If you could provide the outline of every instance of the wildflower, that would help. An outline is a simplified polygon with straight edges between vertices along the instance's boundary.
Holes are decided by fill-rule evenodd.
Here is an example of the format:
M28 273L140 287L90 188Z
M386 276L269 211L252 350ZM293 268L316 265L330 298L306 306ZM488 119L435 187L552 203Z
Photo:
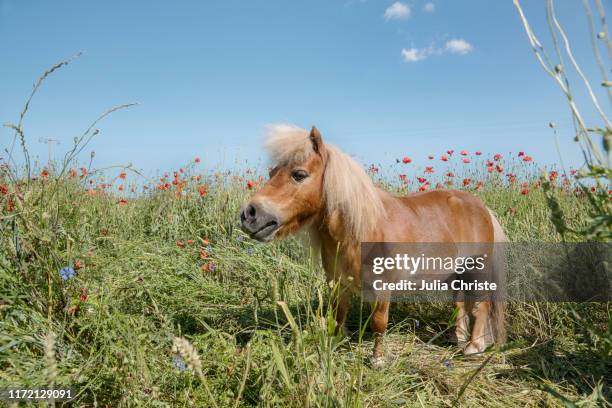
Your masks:
M521 195L528 195L529 193L529 189L527 188L522 188L520 192Z
M467 150L461 150L460 153L462 156L467 156L469 154Z
M440 182L436 183L435 189L442 189L444 188L442 184L443 183L438 183Z
M441 161L447 162L448 160L448 156L446 155L442 155L440 158Z
M446 176L451 178L455 177L454 173L449 171L449 172L446 173Z
M250 247L246 249L247 254L251 255L255 252L255 248L251 247Z
M204 264L201 266L201 270L204 272L214 272L217 268L216 264L212 261L207 262L209 263Z
M188 239L186 242L187 245L191 245L195 242L191 239Z
M407 175L405 174L401 174L400 173L399 178L402 181L406 181L407 177Z
M430 174L434 173L433 166L426 166L425 170L424 171L425 173Z
M470 178L466 178L464 179L463 180L463 186L467 186L471 183L471 179Z
M471 163L471 160L468 158L464 158L463 161L463 163L467 164Z
M185 173L185 172L184 168L180 168L179 171L181 174Z
M495 168L498 173L502 173L503 171L503 165L502 167L499 163Z
M186 364L182 357L178 355L175 355L173 358L173 364L175 368L182 372L186 370Z
M518 157L522 157L525 156L525 152L523 151L519 151L518 156Z
M429 155L428 158L429 160L433 160L434 158L434 156L433 155Z
M205 239L203 239L202 242L203 245L208 246L209 246L209 240Z
M121 198L117 203L117 204L122 205L126 205L128 202L128 200L124 198Z
M424 183L426 182L426 178L421 177L417 177L418 182L420 183Z
M527 155L523 157L523 161L525 162L529 162L533 161L532 157Z
M423 184L419 187L419 191L426 191L429 187L430 186L429 183L425 183Z
M494 160L496 161L500 161L502 159L502 155L499 153L498 153L494 155Z
M124 185L119 185L118 188L119 191L123 191L124 189Z
M80 294L79 298L81 302L86 302L88 298L88 292L87 288L82 287L80 290Z
M452 155L454 152L454 150L450 149L448 151L447 149L447 154L450 155Z
M477 191L481 190L484 185L484 182L483 181L479 181L476 185L475 188Z
M415 327L418 328L420 327L420 322L419 320L415 320Z
M402 161L404 164L408 164L412 162L412 159L406 156L404 157L403 157Z
M183 248L185 245L185 243L181 240L177 240L176 242L176 246L179 248Z
M83 264L81 260L78 259L74 261L74 269L77 270L81 269L83 268Z
M200 249L199 254L199 258L202 259L206 259L208 257L208 253L203 249Z
M595 188L594 186L590 188L591 193L595 193L596 191L596 186Z
M479 156L483 153L481 151L477 151L476 150L475 155Z
M247 187L248 189L252 189L253 188L255 184L254 181L250 180L248 180L247 183Z
M446 368L450 370L451 368L452 370L452 362L449 360L445 360L443 363Z
M201 159L199 157L195 157L194 162L195 163L197 164L201 162Z
M1 184L3 185L0 185L0 193L3 195L7 195L9 190L8 187L9 186L5 184Z
M48 170L45 169L41 171L40 176L42 178L47 178L49 177L49 173Z
M80 176L82 178L86 177L88 173L87 169L83 167L81 167L80 170L81 173Z
M487 171L488 173L492 173L494 171L494 167L492 166L487 166Z
M125 180L127 175L125 171L123 171L119 174L119 178L123 180Z
M75 169L71 168L68 172L69 179L70 178L75 178L77 175L77 173Z
M553 170L549 172L549 179L551 182L557 179L558 176L558 172L554 170Z
M61 268L59 272L60 276L63 281L67 281L77 275L76 274L75 270L71 267L66 266L66 267Z

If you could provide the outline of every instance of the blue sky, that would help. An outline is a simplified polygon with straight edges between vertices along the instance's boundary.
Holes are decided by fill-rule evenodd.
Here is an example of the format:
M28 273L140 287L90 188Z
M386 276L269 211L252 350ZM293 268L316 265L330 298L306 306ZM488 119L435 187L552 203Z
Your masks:
M261 149L262 129L266 123L287 122L307 127L315 124L326 138L363 161L389 163L405 154L417 159L452 148L491 153L525 150L541 164L559 161L548 122L555 121L559 126L560 147L565 164L579 165L581 159L572 137L569 112L559 90L536 63L511 0L386 1L365 0L271 1L67 1L0 0L0 94L0 123L15 122L36 78L49 66L82 50L86 53L48 79L33 102L24 126L31 151L46 161L47 149L38 138L57 138L56 157L70 146L71 141L99 114L111 106L136 101L141 105L112 115L99 125L101 132L87 151L95 150L98 166L132 163L149 174L169 170L199 155L207 166L231 166L246 159L254 163L265 155ZM576 56L597 85L600 80L593 59L581 0L557 1L559 18L573 40ZM549 45L543 0L524 1L527 14L545 46ZM601 123L580 91L577 100L586 107L583 115L594 124ZM8 146L13 133L6 129L0 130L1 148ZM602 98L602 104L609 112L610 104Z

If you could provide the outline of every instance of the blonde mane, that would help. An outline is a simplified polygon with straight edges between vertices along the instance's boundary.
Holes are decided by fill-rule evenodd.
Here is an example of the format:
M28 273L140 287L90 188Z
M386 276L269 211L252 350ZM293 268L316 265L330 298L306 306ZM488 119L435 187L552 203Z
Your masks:
M327 154L327 161L324 178L323 195L327 215L331 215L337 212L341 215L348 233L357 240L364 240L381 219L385 217L385 211L381 198L380 192L374 185L362 166L349 156L334 145L324 143ZM267 126L267 137L265 145L272 161L278 165L295 164L303 162L314 152L308 131L291 125L280 124Z

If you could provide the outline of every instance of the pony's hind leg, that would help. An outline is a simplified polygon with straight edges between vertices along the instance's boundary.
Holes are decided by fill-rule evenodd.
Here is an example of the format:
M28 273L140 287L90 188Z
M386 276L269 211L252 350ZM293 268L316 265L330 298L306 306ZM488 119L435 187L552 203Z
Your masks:
M470 342L463 350L464 354L467 355L484 352L489 345L493 344L493 337L491 331L491 326L489 320L491 308L490 301L481 301L475 303L472 313L474 320Z
M384 365L384 358L383 337L387 327L388 322L389 302L379 301L374 304L374 309L370 323L371 330L373 331L375 340L371 362L372 366L376 367Z

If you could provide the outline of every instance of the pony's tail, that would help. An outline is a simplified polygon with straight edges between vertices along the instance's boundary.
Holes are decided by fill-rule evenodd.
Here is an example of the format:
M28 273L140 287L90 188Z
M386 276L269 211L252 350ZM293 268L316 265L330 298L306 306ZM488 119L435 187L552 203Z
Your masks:
M508 240L499 222L493 212L489 209L494 231L493 266L493 277L498 286L498 290L492 297L491 301L490 320L495 344L500 345L505 344L507 337L505 326L506 296L506 247Z

